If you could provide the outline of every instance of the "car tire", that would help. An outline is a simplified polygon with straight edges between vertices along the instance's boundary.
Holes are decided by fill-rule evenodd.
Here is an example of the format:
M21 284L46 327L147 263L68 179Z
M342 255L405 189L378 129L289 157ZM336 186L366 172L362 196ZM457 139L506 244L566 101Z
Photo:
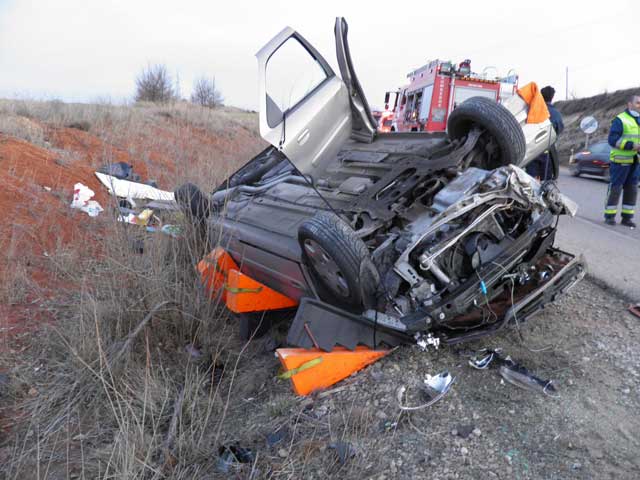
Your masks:
M318 212L312 217L304 221L299 228L298 237L302 252L302 258L311 275L318 294L322 300L355 312L374 307L379 283L379 276L369 254L368 248L349 226L335 214L327 212Z
M191 183L186 183L177 188L174 192L175 199L177 203L185 213L195 219L202 221L206 220L209 216L211 212L211 202L203 192L195 185Z
M495 101L482 97L472 97L463 102L450 114L447 124L448 134L451 139L460 139L468 135L472 128L480 126L495 142L497 150L491 158L487 159L483 168L491 169L510 164L520 165L526 153L526 141L521 127L515 117L506 108Z
M570 169L570 172L572 176L579 177L581 173L579 168L577 165L573 165Z

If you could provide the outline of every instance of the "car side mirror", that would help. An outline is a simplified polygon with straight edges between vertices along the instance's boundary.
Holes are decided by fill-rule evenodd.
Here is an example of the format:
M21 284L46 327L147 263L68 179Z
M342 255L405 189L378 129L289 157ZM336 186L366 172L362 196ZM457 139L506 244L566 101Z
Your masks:
M271 97L267 93L266 98L266 104L267 122L272 129L281 123L283 119L283 113Z

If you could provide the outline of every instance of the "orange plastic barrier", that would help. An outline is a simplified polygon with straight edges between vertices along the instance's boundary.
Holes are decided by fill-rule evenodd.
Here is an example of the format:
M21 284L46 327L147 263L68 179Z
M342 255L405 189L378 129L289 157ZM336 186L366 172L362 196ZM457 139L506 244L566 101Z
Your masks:
M254 312L261 311L281 309L296 306L298 302L269 288L237 270L229 270L228 275L227 282L225 286L226 294L226 302L227 308L236 313Z
M229 254L225 250L220 247L216 247L212 252L207 255L198 263L197 268L200 273L202 282L208 292L211 299L215 299L219 298L223 301L226 301L226 291L224 287L227 282L228 272L232 270L238 270L238 266Z
M323 389L335 384L388 354L391 350L373 350L363 346L358 346L353 352L343 347L336 347L332 352L325 352L319 349L285 348L275 350L285 371L278 378L290 378L296 395L306 395L316 390Z
M527 119L527 123L540 123L549 118L550 116L547 106L535 82L531 82L517 90L518 95L529 105L529 109Z

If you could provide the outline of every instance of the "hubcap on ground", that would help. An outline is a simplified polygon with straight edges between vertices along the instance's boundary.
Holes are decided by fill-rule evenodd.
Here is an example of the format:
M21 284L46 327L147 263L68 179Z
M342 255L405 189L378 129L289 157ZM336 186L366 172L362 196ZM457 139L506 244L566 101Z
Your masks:
M339 267L330 255L315 241L311 239L304 239L304 248L313 268L327 286L335 293L343 297L348 298L350 294L349 287L345 278Z

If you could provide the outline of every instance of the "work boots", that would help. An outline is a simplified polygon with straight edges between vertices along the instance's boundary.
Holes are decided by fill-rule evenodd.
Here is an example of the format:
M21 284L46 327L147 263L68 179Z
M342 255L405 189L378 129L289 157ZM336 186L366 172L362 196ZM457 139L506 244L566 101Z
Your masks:
M628 227L632 229L635 229L637 225L636 224L632 219L628 218L623 218L621 222L621 225Z

